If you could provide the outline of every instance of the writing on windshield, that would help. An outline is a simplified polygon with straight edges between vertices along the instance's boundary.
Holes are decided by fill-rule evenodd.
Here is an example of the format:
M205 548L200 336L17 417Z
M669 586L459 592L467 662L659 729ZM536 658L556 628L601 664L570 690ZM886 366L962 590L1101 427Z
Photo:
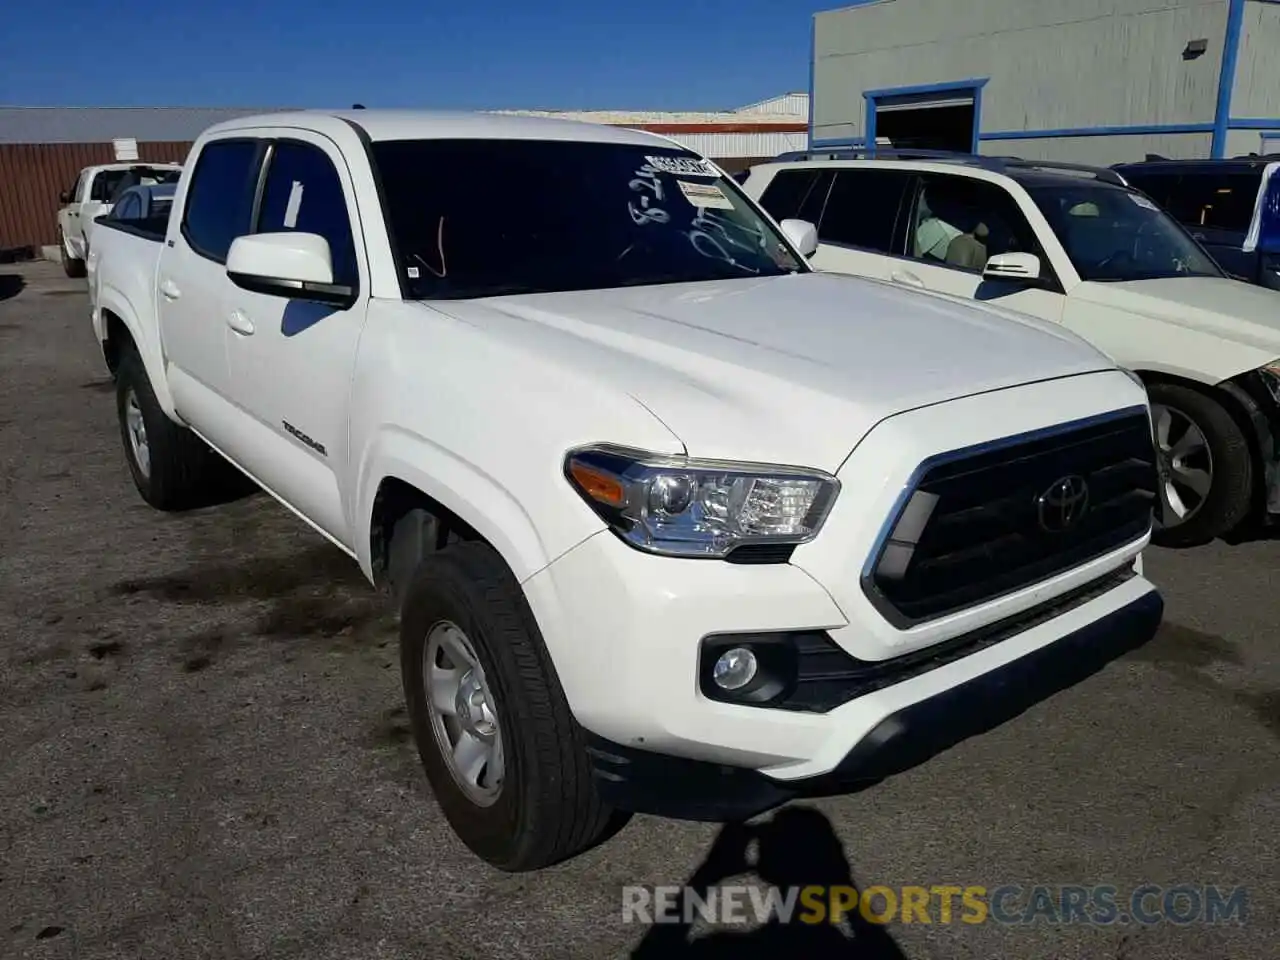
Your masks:
M806 270L780 236L714 165L686 151L629 144L509 140L394 141L374 143L373 151L385 193L393 237L407 290L416 298L460 298L767 276Z

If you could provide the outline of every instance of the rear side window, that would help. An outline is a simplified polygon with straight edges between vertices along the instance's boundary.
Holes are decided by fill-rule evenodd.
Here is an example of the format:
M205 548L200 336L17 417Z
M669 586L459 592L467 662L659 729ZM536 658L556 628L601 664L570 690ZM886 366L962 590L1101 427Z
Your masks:
M182 229L187 242L198 254L223 264L230 246L235 238L251 232L252 211L258 168L259 142L250 140L212 141L202 149L196 162L187 196Z
M831 182L832 174L831 170L811 169L779 171L765 190L761 198L761 205L778 221L792 218L806 220L816 225L820 220Z
M358 285L358 270L348 209L341 182L331 161L325 152L310 144L282 140L276 144L269 164L256 232L277 232L294 230L321 235L329 242L335 283L354 287Z
M881 169L840 169L836 174L819 227L820 241L851 246L888 254L898 254L894 243L904 194L911 180L910 173Z
M1176 220L1190 227L1241 233L1248 232L1261 180L1261 173L1206 173L1183 173L1178 179L1176 186L1172 185L1165 191L1167 199L1156 198ZM1140 180L1132 180L1143 192L1148 192Z

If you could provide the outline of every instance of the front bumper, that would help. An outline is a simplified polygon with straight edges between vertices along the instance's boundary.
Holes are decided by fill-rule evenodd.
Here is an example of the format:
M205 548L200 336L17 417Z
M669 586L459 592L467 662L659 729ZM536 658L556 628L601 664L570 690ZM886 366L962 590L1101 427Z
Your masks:
M589 750L599 792L607 802L620 809L694 820L729 821L747 819L798 797L853 792L919 764L967 738L988 731L1056 693L1092 675L1114 659L1146 643L1156 632L1163 616L1163 600L1148 584L1137 596L1103 616L1027 654L887 713L843 755L836 766L824 774L784 780L753 770L639 750L592 735Z
M754 771L778 783L800 782L834 773L865 739L881 737L890 719L1080 633L1118 645L1144 643L1159 621L1159 597L1141 573L1136 545L975 611L984 615L951 630L941 641L888 658L858 657L855 636L868 637L882 625L848 619L817 579L794 564L747 565L656 557L633 550L606 531L592 537L525 582L524 588L576 720L613 755L639 751L643 762L655 755ZM792 709L725 703L705 696L699 686L699 656L703 638L730 633L778 633L798 631L825 632L863 671L844 692ZM1134 608L1156 613L1147 630L1133 628Z

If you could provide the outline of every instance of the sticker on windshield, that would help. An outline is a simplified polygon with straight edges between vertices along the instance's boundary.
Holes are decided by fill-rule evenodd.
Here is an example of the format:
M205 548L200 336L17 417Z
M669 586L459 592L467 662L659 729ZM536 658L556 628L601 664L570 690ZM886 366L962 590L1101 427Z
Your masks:
M1133 203L1145 209L1156 211L1159 209L1153 202L1146 197L1132 192L1129 197Z
M290 193L288 198L283 220L284 228L295 230L303 196L304 184L298 181L293 181Z
M707 160L695 157L667 156L645 156L645 162L655 171L672 175L718 177L719 173Z
M677 180L677 184L687 201L695 207L702 209L712 208L730 210L734 209L732 202L716 184L704 184L681 180Z

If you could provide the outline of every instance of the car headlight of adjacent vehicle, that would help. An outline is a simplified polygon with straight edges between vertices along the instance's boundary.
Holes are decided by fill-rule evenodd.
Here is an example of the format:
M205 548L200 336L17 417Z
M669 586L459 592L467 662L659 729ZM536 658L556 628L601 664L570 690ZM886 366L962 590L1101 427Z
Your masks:
M565 476L597 514L627 543L646 552L679 557L723 558L745 544L796 545L816 537L840 488L838 480L821 472L789 467L703 460L649 454L610 445L596 445L571 451L565 459Z
M1257 374L1275 402L1280 406L1280 358L1257 369Z

